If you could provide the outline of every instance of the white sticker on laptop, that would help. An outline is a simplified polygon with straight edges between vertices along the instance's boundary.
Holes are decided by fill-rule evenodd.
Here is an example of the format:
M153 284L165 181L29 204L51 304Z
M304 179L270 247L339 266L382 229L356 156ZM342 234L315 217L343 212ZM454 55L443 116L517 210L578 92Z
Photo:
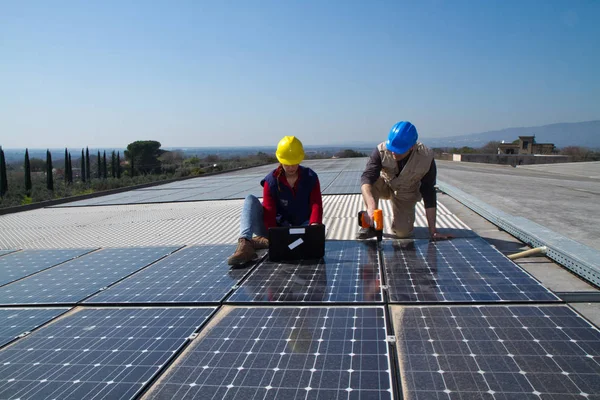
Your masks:
M303 240L300 238L288 245L289 249L292 250L294 249L303 243Z
M289 234L294 235L301 234L305 234L305 228L292 228L290 229L289 230Z

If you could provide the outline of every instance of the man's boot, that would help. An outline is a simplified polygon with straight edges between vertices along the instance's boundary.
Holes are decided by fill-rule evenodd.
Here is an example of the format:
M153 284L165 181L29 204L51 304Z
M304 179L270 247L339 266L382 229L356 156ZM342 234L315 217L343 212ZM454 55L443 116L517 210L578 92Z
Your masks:
M252 239L252 243L255 250L266 249L270 248L269 247L269 240L266 238L262 236L256 236Z
M227 259L228 265L239 265L244 264L258 257L251 241L245 238L238 238L238 245L233 255L232 255Z
M367 228L363 228L361 227L357 233L356 235L356 239L362 240L363 239L368 239L377 236L377 233L375 229L371 227Z

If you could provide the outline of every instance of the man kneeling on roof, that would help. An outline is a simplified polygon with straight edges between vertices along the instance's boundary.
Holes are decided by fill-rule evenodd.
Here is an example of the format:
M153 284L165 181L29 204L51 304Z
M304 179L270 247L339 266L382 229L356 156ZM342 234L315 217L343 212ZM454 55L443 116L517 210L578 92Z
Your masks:
M391 199L393 216L392 229L397 237L404 238L411 236L414 228L416 203L423 199L431 239L446 239L452 236L440 234L436 229L436 191L435 187L437 171L432 151L421 143L417 142L418 134L414 125L406 121L402 121L395 124L390 131L387 140L379 144L370 157L361 178L361 189L363 200L367 208L368 222L373 218L374 210L378 208L379 199ZM361 228L357 234L357 239L365 239L376 236L375 228Z
M245 199L240 220L240 233L237 249L227 260L229 265L237 265L244 264L257 258L256 250L268 248L268 229L277 226L298 226L322 223L323 210L320 183L317 175L312 169L299 165L304 159L305 155L301 141L293 136L284 136L277 145L276 156L280 164L277 168L268 174L261 182L263 189L263 200L262 205L256 196L248 195Z

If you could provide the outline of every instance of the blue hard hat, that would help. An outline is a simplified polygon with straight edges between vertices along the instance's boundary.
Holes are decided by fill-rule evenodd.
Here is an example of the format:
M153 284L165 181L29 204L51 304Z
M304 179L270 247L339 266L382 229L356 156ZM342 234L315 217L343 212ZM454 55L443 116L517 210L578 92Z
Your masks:
M417 131L414 125L407 121L400 121L391 128L387 141L385 143L387 149L392 152L398 154L406 153L412 146L416 144L418 137Z

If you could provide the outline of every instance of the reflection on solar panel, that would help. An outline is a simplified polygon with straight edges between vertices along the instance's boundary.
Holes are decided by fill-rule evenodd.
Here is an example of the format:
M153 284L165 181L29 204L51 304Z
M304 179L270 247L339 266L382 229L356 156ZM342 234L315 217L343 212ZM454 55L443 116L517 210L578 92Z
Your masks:
M234 308L206 333L201 336L157 384L147 397L153 399L223 399L392 399L390 369L383 307L301 308Z
M190 335L206 320L214 308L137 308L118 309L105 308L101 309L83 309L35 332L11 346L0 351L0 398L64 398L81 399L87 398L102 399L132 398L161 368L185 342Z
M472 399L553 399L598 398L600 394L600 331L594 327L566 306L496 306L456 307L398 307L394 316L403 382L404 399L437 399L441 398Z
M456 238L449 241L431 242L427 240L401 241L383 241L383 251L386 273L391 302L461 302L542 301L558 301L559 299L516 265L481 238Z
M128 248L104 249L45 271L9 285L0 288L0 304L39 304L74 303L80 301L107 286L174 251L178 247L144 247L142 248Z
M8 309L0 309L0 347L10 342L20 335L30 331L60 315L70 309L68 308L54 308L50 309L34 308L27 309L25 308L12 308Z
M227 301L232 302L382 302L377 250L375 241L326 241L325 257L320 262L304 261L292 264L271 262L267 261L263 262L234 293Z
M48 250L24 250L0 258L0 286L9 283L64 262L85 254L93 249L64 249L58 250L50 249Z
M0 256L6 255L14 252L18 250L12 250L8 249L10 250L0 250Z
M183 249L87 300L86 303L158 303L177 302L181 303L192 302L219 302L246 273L248 269L230 269L226 262L227 257L232 254L235 249L235 245L190 246Z

